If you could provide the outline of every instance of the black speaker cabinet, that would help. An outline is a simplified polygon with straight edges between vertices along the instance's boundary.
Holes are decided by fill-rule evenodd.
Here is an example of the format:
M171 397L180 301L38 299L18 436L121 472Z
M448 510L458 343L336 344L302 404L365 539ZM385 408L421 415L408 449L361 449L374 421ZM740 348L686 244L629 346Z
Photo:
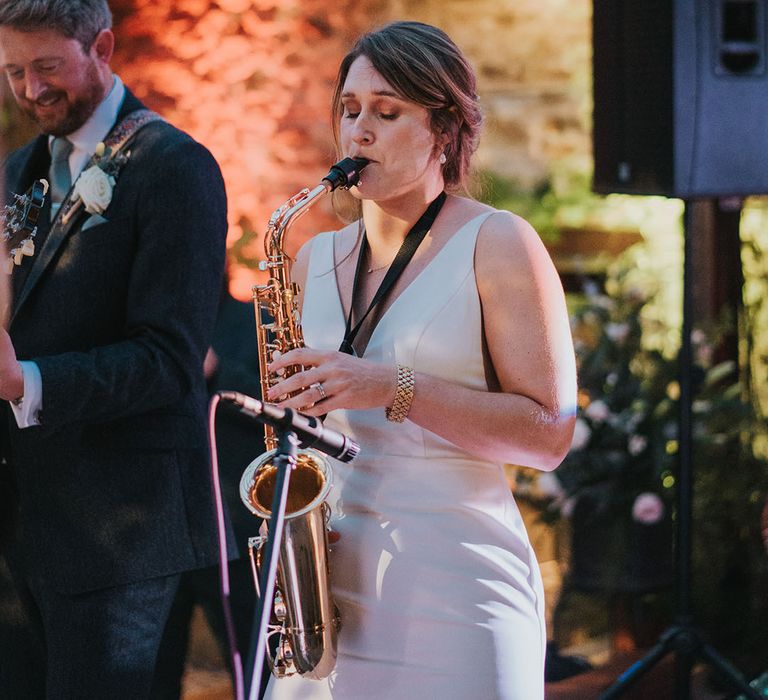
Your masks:
M768 32L768 0L593 0L594 114L593 118L594 190L603 193L657 194L685 198L714 197L768 193L768 62L765 51Z

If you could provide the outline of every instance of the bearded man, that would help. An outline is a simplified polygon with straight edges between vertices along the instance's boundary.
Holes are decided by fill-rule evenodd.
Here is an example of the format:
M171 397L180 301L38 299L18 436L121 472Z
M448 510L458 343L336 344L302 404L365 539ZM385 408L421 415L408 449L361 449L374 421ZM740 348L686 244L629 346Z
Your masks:
M222 278L226 229L226 200L219 168L206 149L144 107L109 68L115 42L107 0L0 0L0 61L19 107L37 123L42 135L9 156L5 164L6 194L24 192L37 179L46 178L51 184L32 245L10 239L3 263L12 273L8 332L0 330L0 563L5 582L0 593L0 698L142 698L149 694L157 647L181 572L209 565L216 560L205 427L205 385L201 368L211 337Z

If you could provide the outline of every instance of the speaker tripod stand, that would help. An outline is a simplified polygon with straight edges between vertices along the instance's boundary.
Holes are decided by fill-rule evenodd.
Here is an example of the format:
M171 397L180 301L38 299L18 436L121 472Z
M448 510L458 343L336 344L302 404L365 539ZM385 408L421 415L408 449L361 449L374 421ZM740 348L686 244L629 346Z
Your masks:
M693 209L690 201L685 201L684 217L683 305L682 334L679 364L680 403L678 427L679 457L676 487L676 547L677 609L673 624L662 633L657 643L649 652L620 675L616 682L599 696L599 700L613 700L620 697L627 689L670 653L675 653L675 700L690 700L691 674L695 660L701 661L712 667L730 686L751 700L765 700L761 694L749 685L740 672L711 646L702 640L693 623L691 604L692 498L693 492L692 451L692 376L693 362L691 338L693 301L692 284L692 247Z

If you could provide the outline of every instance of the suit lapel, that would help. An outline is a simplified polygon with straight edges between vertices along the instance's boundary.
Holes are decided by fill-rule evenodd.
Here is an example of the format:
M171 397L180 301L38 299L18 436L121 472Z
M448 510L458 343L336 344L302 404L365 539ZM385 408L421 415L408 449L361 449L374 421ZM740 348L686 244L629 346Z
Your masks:
M37 255L33 258L33 263L26 275L25 279L14 285L14 307L12 311L11 322L12 323L23 304L67 237L69 233L77 228L82 220L84 211L82 211L69 221L67 225L62 225L58 217L54 223L48 232ZM126 95L116 120L115 124L119 124L127 115L143 107L142 103L126 88ZM46 173L50 162L47 145L47 137L42 136L46 154ZM48 209L48 220L50 217L50 209Z

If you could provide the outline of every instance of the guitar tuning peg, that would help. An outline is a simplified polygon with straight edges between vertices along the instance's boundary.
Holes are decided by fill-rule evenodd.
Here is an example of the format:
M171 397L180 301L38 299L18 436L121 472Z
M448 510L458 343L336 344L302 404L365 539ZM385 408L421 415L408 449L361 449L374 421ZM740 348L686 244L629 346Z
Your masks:
M35 247L33 239L31 237L22 241L20 250L23 256L30 256L34 255Z

